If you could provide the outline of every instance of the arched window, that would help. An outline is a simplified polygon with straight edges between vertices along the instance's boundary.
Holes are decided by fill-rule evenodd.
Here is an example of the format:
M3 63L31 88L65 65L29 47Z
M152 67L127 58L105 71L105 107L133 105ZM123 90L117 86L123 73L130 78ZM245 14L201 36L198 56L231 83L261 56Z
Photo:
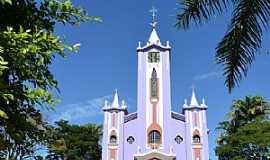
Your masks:
M199 135L194 135L193 138L193 143L201 143L201 140Z
M161 143L161 135L159 131L155 130L154 130L150 132L148 136L148 141L149 143L153 143L157 144Z
M115 135L111 135L110 138L110 143L112 144L116 144L117 142L117 137Z
M158 84L157 73L155 68L154 67L152 72L151 79L151 98L157 99L158 97Z

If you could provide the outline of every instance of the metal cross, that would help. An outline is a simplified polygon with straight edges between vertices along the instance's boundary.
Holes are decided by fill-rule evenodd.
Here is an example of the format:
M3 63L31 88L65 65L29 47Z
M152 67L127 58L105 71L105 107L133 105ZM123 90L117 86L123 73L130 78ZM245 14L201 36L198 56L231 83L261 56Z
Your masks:
M156 21L157 13L157 9L154 7L152 7L152 8L149 12L153 13L152 14L152 19L154 23Z

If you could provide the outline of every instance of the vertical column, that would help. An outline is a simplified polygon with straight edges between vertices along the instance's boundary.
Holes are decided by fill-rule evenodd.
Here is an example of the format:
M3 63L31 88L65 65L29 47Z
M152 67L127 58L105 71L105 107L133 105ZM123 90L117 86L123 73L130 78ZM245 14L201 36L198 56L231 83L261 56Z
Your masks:
M188 107L186 103L185 101L184 107L183 105L185 117L185 121L186 127L185 125L186 135L186 148L187 152L186 154L187 160L193 160L193 155L192 151L193 153L192 146L192 126L191 117L191 113L190 111L186 109L184 109Z
M147 101L146 92L146 82L147 84L146 77L146 69L147 65L146 53L145 53L142 51L138 51L137 56L138 54L138 67L137 76L138 74L137 81L137 103L138 119L138 123L139 123L141 127L139 128L138 135L138 140L137 138L138 145L137 147L143 152L145 151L147 138L146 133L146 99Z
M202 120L202 126L203 130L202 137L203 147L202 154L203 160L209 160L209 153L208 138L208 130L207 121L206 114L206 110L202 110L201 112Z
M109 138L108 133L108 112L104 111L104 118L103 129L103 133L102 148L102 160L107 160L108 158L108 136Z
M125 112L127 108L126 104L124 100L122 100L121 107L121 109L118 115L119 117L119 125L118 129L119 131L119 141L118 145L119 147L118 156L118 160L124 160L125 146L124 146L126 139L125 141L124 128L124 120Z

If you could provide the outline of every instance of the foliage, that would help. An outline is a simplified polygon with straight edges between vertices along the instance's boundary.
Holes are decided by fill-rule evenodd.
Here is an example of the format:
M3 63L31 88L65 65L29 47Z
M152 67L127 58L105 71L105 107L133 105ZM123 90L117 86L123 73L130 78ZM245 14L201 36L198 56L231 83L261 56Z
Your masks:
M72 45L66 44L61 41L61 38L55 35L54 31L56 23L69 24L73 25L90 20L99 20L99 18L88 16L86 12L82 9L74 6L70 0L43 0L39 1L31 0L0 0L0 8L1 12L0 17L0 105L0 158L13 159L33 159L36 146L44 144L46 139L46 131L50 128L44 120L40 111L41 108L49 108L57 102L57 97L54 96L55 90L58 91L58 84L49 68L52 63L55 56L65 57L65 50L76 51L79 46L78 44Z
M59 159L61 160L65 159L66 160L78 160L93 159L97 160L101 159L101 147L99 143L102 135L102 130L101 126L96 125L92 124L87 124L82 126L76 125L71 125L67 123L69 122L61 120L63 121L56 122L57 126L57 127L52 130L51 136L49 139L49 154L46 158L46 159L51 160Z
M228 115L228 120L220 123L218 129L222 131L220 136L218 137L217 142L216 152L218 156L219 160L252 160L256 159L265 160L269 159L270 153L270 131L269 133L270 125L269 114L270 104L265 101L263 97L255 96L248 96L243 100L235 100L233 103L231 110L232 110Z
M265 29L269 28L270 12L270 0L198 0L179 0L179 4L181 5L182 12L181 10L177 15L177 27L187 29L191 26L192 22L195 22L195 24L202 24L206 22L211 19L214 15L219 15L223 13L228 11L228 8L233 8L233 12L231 20L226 33L222 40L219 43L216 49L216 63L224 65L224 75L226 79L225 83L231 93L232 88L239 84L243 76L247 76L248 67L251 65L254 60L262 43L263 34Z
M0 3L5 4L5 3L12 4L12 0L0 0Z

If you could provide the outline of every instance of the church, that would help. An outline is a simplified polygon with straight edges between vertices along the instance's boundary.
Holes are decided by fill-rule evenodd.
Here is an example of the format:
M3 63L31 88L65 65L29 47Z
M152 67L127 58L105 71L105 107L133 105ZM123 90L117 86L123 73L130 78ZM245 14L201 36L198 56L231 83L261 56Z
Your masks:
M164 44L161 42L157 32L157 23L155 15L155 10L153 10L153 19L151 25L152 30L149 39L145 44L139 43L137 49L137 58L138 62L137 71L137 111L133 113L128 113L128 107L123 99L120 103L117 91L114 93L114 97L111 103L106 101L103 108L104 114L102 150L102 160L209 160L208 139L208 133L206 112L208 108L204 100L199 104L196 97L194 88L191 95L190 101L185 100L181 112L175 112L171 110L171 100L170 59L172 58L171 47L169 41Z

